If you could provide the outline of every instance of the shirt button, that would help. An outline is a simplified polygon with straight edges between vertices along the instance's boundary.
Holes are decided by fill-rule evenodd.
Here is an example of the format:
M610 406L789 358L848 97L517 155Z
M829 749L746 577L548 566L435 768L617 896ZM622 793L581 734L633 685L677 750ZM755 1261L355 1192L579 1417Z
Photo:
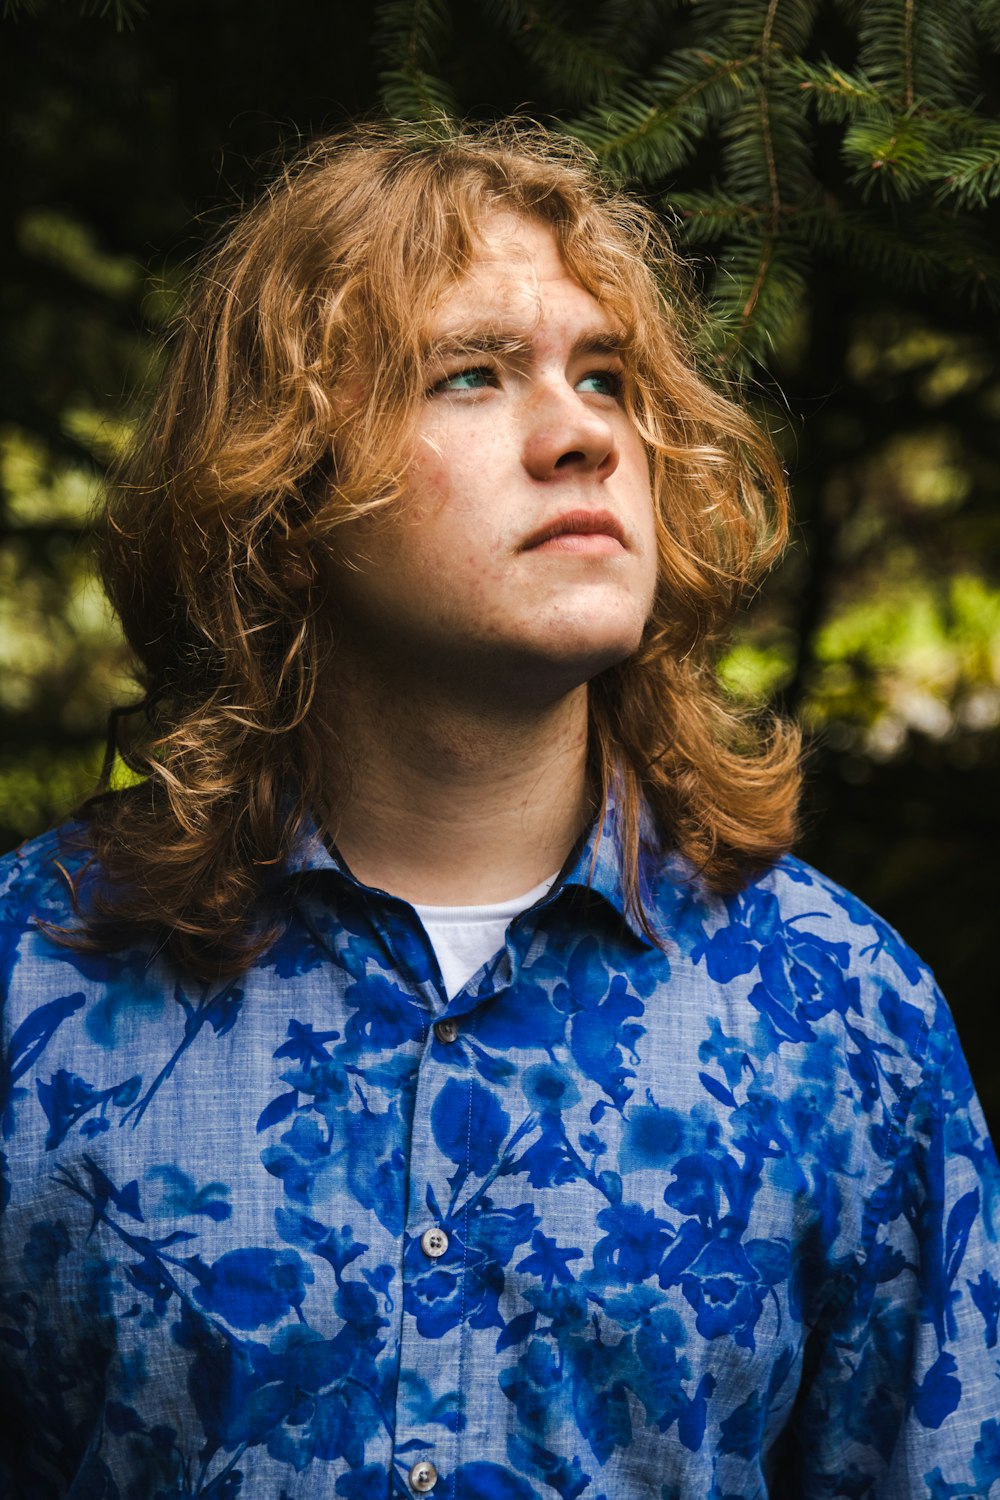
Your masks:
M457 1039L459 1031L457 1021L447 1018L435 1022L433 1029L437 1040L443 1043L450 1043Z
M424 1231L420 1240L421 1249L431 1258L439 1258L448 1250L449 1239L446 1233L439 1228L433 1227Z
M423 1458L413 1465L409 1472L409 1482L412 1489L418 1493L425 1493L431 1491L438 1480L438 1474L434 1464Z

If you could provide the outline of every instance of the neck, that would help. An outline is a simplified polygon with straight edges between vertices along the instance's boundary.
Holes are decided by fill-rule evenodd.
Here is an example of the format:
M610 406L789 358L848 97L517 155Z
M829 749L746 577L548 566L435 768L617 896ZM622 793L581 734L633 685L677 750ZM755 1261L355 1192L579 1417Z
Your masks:
M365 883L418 903L449 905L485 904L519 895L558 871L594 809L587 781L587 698L585 685L552 703L513 714L508 707L491 712L480 703L473 708L398 688L374 687L369 677L363 685L339 681L336 693L336 723L342 761L348 771L345 793L327 819L330 834L353 873Z

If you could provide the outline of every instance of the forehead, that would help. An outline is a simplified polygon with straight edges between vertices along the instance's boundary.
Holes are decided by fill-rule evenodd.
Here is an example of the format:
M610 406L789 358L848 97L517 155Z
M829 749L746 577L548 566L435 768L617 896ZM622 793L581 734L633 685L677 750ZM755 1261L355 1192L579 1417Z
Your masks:
M431 331L436 335L458 332L468 324L498 324L533 327L549 313L580 317L611 330L616 321L593 295L568 270L553 230L541 222L499 209L486 215L479 224L472 257L462 274L441 292L431 310Z

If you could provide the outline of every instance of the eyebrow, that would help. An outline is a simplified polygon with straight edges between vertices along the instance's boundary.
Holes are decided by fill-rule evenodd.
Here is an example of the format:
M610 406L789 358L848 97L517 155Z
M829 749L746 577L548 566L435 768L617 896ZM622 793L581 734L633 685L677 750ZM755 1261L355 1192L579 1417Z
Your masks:
M432 364L458 357L498 357L522 354L531 347L530 331L489 327L479 329L459 330L428 341L424 356L425 363ZM627 341L625 333L601 328L583 331L574 342L570 351L570 358L590 355L621 358Z

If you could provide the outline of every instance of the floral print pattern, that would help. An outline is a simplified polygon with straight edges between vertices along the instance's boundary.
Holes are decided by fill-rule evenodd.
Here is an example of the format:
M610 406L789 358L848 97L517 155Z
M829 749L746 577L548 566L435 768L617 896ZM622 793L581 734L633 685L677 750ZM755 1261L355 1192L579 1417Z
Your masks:
M402 1500L417 1460L430 1460L446 1500L703 1500L1000 1497L1000 1177L949 1014L929 974L895 934L852 897L790 857L728 901L706 895L677 861L645 849L641 884L664 941L654 947L626 912L614 806L550 892L509 926L505 947L449 1002L428 939L408 904L362 887L316 837L268 896L284 917L282 937L238 982L213 987L172 972L154 947L84 957L54 943L43 927L73 921L66 879L82 861L58 831L25 847L1 866L3 1214L0 1218L0 1385L7 1421L0 1447L0 1493L30 1500L320 1500ZM447 1014L458 1024L454 1040L440 1040L432 1024Z

